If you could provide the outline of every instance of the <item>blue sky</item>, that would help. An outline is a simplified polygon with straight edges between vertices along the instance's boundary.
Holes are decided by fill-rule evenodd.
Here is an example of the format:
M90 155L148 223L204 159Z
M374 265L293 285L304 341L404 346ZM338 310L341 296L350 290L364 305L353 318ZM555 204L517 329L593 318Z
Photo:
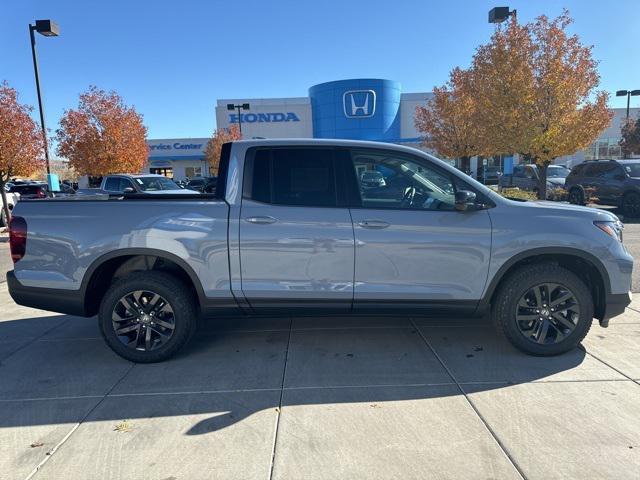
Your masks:
M551 0L498 2L481 0L413 1L343 0L291 1L269 0L220 1L64 0L22 0L5 3L0 20L0 78L19 90L21 101L35 106L36 100L27 26L34 19L51 18L60 24L60 38L37 37L45 108L49 128L55 129L64 109L77 106L78 94L92 84L118 92L144 115L150 138L193 137L208 136L215 127L214 105L217 98L306 96L309 87L319 82L356 77L387 78L400 81L405 92L426 91L445 82L452 66L467 66L476 47L489 39L493 28L486 20L490 7L507 5L518 10L518 18L524 22L544 13L555 17L566 6L576 21L571 28L585 43L594 45L594 57L600 61L601 88L609 91L640 88L640 63L636 54L640 21L640 0L617 0L605 3L597 0ZM625 99L613 97L610 106L625 107ZM634 98L632 106L640 106L640 97Z

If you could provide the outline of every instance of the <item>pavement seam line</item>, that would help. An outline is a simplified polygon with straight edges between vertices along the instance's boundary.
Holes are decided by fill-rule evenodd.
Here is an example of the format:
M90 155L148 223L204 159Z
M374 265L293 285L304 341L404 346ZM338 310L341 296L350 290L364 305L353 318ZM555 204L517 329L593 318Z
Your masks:
M0 358L0 363L6 360L18 352L38 341L43 337L54 330L63 326L71 320L71 317L65 320L58 325L52 327L44 332L40 336L34 337L29 341L22 345L17 348L4 357Z
M416 331L431 352L436 358L446 372L453 381L469 405L496 443L505 456L523 480L527 480L526 476L516 461L508 451L506 447L499 438L494 430L490 426L487 421L473 403L466 392L448 367L437 353L423 333L415 324L411 317L411 321Z
M289 351L293 329L293 317L291 320L288 338L285 354L279 402L276 417L271 457L268 479L272 480L273 476L275 462L276 448L279 428L281 413L282 415L282 405L285 387L286 373L288 361Z
M627 379L639 385L640 385L640 381L637 380L624 373L620 370L600 358L592 353L588 351L582 345L582 350L583 348L584 352L603 364L608 367L615 371L626 378Z
M130 367L125 372L112 386L102 397L72 428L59 443L55 445L41 461L31 472L24 480L31 480L42 468L57 451L72 435L81 425L104 401L107 397L124 379L132 370L136 364L132 363Z

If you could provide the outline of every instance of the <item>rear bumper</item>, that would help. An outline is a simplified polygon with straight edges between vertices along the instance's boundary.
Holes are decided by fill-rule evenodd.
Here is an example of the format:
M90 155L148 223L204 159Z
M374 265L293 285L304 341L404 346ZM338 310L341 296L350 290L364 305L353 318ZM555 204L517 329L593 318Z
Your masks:
M86 316L84 305L84 298L80 290L73 290L55 289L25 286L21 284L15 276L12 270L7 273L7 283L9 292L12 298L17 304L29 307L50 311L80 316Z
M605 307L603 316L600 320L600 325L603 327L607 327L610 319L623 313L626 307L631 303L632 297L631 291L623 294L607 294L605 301Z

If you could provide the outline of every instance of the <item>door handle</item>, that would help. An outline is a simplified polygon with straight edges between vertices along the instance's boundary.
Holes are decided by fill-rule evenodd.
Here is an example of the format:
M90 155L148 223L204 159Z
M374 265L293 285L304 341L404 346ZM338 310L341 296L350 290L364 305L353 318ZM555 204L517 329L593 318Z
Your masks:
M387 222L379 220L365 220L358 222L358 225L363 228L376 229L381 229L389 227L390 224Z
M245 220L246 221L250 223L257 224L271 224L276 223L277 219L271 216L257 216L253 217L246 217Z

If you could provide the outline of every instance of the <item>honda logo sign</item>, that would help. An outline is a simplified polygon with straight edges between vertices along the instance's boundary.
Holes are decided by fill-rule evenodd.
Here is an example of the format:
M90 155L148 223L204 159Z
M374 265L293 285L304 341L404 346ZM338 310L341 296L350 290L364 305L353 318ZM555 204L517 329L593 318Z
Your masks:
M374 116L376 108L376 93L372 90L353 90L343 93L343 105L344 115L348 118L366 118Z

